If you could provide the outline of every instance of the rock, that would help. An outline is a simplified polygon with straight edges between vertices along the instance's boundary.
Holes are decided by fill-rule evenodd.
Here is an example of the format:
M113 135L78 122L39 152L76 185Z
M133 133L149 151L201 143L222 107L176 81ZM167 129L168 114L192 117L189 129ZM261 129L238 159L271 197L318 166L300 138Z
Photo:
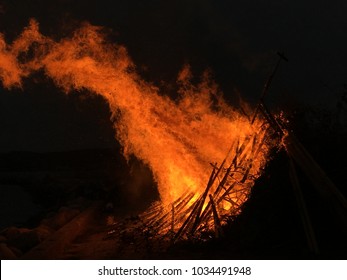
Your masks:
M17 232L18 232L18 228L14 227L10 227L3 229L0 234L6 238L6 239L10 236Z
M49 227L44 225L40 225L40 226L34 229L34 230L36 233L40 242L41 242L51 235L54 231L53 229Z
M63 207L59 209L58 213L56 213L56 215L52 217L47 219L43 219L41 222L41 225L44 225L49 227L55 230L57 230L63 226L67 223L73 218L81 212L77 209L73 209L65 207Z
M13 251L4 243L0 243L0 259L2 260L17 259L17 258Z
M30 231L31 230L24 228L11 227L7 228L2 231L2 235L8 240L11 240L16 238L22 234L22 233Z

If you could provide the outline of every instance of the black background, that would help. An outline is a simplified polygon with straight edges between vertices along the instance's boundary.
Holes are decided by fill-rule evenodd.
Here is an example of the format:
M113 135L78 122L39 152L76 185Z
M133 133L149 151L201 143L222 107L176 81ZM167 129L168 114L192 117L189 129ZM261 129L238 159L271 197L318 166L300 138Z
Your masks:
M18 36L31 18L37 19L42 33L57 39L67 36L83 22L104 26L108 31L110 41L125 45L137 66L137 70L144 79L159 86L164 94L174 95L175 80L179 71L185 63L189 63L197 77L206 69L210 69L228 101L237 106L238 94L247 102L255 103L269 74L277 60L276 51L285 51L290 63L283 63L277 73L267 100L268 105L278 109L291 109L298 105L324 107L334 111L346 84L345 66L347 61L346 16L347 1L276 1L272 0L254 1L189 0L167 1L104 0L94 1L67 0L39 1L20 1L0 1L0 30L8 43ZM114 136L108 110L102 99L85 94L65 96L49 82L34 82L32 77L24 82L23 89L8 91L0 88L0 151L22 150L41 151L58 151L85 148L113 147Z

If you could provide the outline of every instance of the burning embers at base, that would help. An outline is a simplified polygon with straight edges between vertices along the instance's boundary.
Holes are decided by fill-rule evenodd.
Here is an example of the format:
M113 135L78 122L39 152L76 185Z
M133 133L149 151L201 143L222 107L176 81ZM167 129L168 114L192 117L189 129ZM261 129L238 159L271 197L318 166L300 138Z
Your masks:
M66 93L86 89L90 92L102 96L108 104L112 115L116 139L121 143L125 157L134 155L150 167L158 185L161 201L143 214L147 221L160 232L174 232L177 238L200 231L204 228L220 228L228 216L239 214L242 204L246 201L254 182L260 175L268 159L269 151L278 143L269 137L268 122L259 117L252 123L248 117L226 103L221 96L215 83L214 84L206 73L199 84L195 85L190 82L191 74L188 66L184 67L178 77L180 98L174 101L151 84L141 79L135 71L135 66L129 57L124 47L106 42L102 34L102 28L86 24L74 32L72 36L56 41L41 34L36 21L32 20L19 37L10 44L6 43L4 36L0 33L0 78L5 88L21 87L21 81L35 71L42 71L50 78ZM211 176L210 162L214 162Z

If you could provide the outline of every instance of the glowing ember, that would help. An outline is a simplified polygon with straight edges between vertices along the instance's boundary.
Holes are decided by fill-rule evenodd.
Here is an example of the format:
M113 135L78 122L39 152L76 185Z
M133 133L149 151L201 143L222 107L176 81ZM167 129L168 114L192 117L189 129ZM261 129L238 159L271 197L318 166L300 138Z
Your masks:
M247 117L225 103L218 94L217 87L206 74L199 85L191 85L190 80L191 74L188 65L183 68L178 79L180 98L175 101L164 95L160 94L157 88L143 80L135 73L135 67L123 46L106 43L101 33L101 28L87 24L75 31L72 37L63 39L57 42L40 34L38 28L38 23L32 20L29 25L12 44L7 44L0 33L0 78L4 87L21 86L21 80L34 71L42 70L61 88L67 93L73 90L87 89L91 92L102 96L108 103L111 111L117 138L123 146L125 156L134 155L150 166L158 186L163 204L170 204L177 200L182 209L188 209L205 191L211 170L210 162L221 164L226 157L225 162L214 182L206 194L215 194L219 182L228 171L223 188L227 188L233 184L233 190L220 201L216 201L220 211L239 212L239 206L246 200L254 181L260 174L266 162L271 145L266 140L266 126L259 117L252 125ZM202 214L208 202L208 195L200 209ZM188 199L182 207L182 199L189 194L195 194Z

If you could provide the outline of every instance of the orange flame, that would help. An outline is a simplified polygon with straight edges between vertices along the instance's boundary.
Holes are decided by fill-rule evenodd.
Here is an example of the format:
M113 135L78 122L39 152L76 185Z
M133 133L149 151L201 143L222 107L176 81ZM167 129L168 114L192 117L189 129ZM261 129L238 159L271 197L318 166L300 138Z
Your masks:
M123 46L107 43L101 33L101 28L87 24L76 30L71 37L55 41L39 33L38 22L31 20L29 25L12 44L7 44L0 33L0 78L4 87L21 86L21 79L40 69L67 93L73 90L86 89L101 96L108 102L117 138L123 146L125 156L134 155L148 165L153 172L163 202L169 203L188 192L203 192L210 173L210 162L222 162L232 144L237 148L237 144L259 132L262 121L258 119L252 126L248 119L226 103L218 94L218 88L209 78L207 73L200 85L193 85L189 82L191 74L188 66L184 67L178 78L180 98L175 101L160 93L158 88L143 80L136 74L134 65ZM255 177L259 176L266 161L269 147L264 145L253 161L250 173Z

